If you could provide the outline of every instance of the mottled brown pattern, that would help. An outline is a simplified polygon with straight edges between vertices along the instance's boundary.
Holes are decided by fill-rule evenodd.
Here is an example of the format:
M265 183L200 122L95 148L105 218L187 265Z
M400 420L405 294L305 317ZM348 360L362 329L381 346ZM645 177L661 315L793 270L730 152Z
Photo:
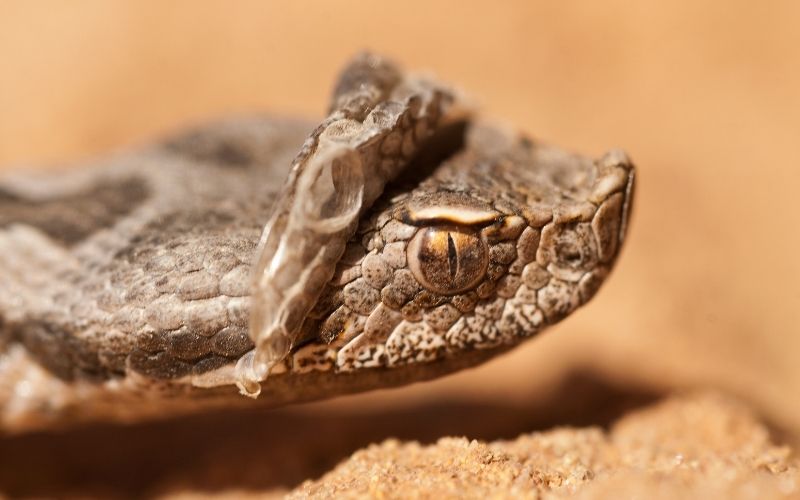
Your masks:
M70 192L41 199L31 198L0 188L0 228L6 227L12 224L22 224L34 227L45 233L55 242L68 246L78 244L96 231L112 227L118 220L127 216L137 206L147 202L148 190L146 181L134 173L128 178L111 180L99 179L96 183L77 192Z
M404 78L402 85L423 89L384 101L390 63L362 54L342 77L335 112L302 141L312 127L305 122L264 118L240 118L199 128L155 146L114 157L90 170L51 178L44 193L60 193L36 211L28 181L11 178L3 184L1 203L12 204L12 214L33 213L41 222L20 216L0 228L0 278L11 285L0 289L0 315L5 352L0 353L0 398L10 410L1 416L12 426L50 406L47 419L55 419L67 408L82 405L87 416L114 415L110 401L128 401L147 395L156 402L131 412L146 414L171 396L173 407L198 405L233 393L234 367L253 350L252 299L262 311L274 294L251 294L251 270L259 258L263 269L273 247L257 245L265 221L271 217L299 243L286 249L276 273L285 279L310 268L312 276L280 324L293 325L290 351L261 386L269 406L419 380L469 366L504 351L564 317L591 298L612 267L625 234L633 189L633 167L625 155L616 151L594 161L499 130L472 117L438 121L450 99L435 85ZM294 269L319 240L321 234L295 230L288 206L309 195L292 184L325 141L342 141L361 126L343 115L364 119L364 148L356 149L377 177L368 179L364 201L377 200L345 228L324 236L325 261ZM84 221L93 229L67 247L45 229L61 219ZM136 204L131 179L146 180L146 197ZM380 196L378 191L404 167L403 175ZM121 195L97 193L97 186L116 186ZM354 86L353 81L369 81L374 70L376 85ZM433 236L420 245L408 245L422 234ZM63 202L63 192L84 193L73 197Z

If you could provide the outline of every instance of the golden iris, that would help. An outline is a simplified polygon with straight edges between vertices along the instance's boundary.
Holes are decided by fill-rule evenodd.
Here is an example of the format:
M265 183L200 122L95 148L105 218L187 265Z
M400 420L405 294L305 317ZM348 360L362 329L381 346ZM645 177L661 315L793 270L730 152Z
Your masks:
M444 295L458 294L477 285L485 275L488 265L488 247L479 234L468 229L456 227L428 227L419 229L408 245L407 254L410 269L419 283L430 291Z

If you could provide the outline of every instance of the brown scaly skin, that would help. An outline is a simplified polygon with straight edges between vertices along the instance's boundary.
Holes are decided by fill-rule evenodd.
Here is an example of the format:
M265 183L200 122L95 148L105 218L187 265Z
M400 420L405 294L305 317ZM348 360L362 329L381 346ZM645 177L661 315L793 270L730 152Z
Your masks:
M267 118L243 118L206 126L156 146L116 156L93 167L43 179L11 178L0 181L0 284L0 424L11 430L96 418L141 418L225 404L251 404L230 382L236 361L254 346L248 335L250 275L261 230L295 155L312 124ZM320 298L302 322L290 354L263 383L258 404L278 405L424 380L480 363L560 320L591 298L612 268L625 235L633 193L633 166L619 151L594 161L517 137L472 119L447 125L424 140L401 175L360 219L327 285L312 292ZM397 145L386 137L376 146L390 152Z

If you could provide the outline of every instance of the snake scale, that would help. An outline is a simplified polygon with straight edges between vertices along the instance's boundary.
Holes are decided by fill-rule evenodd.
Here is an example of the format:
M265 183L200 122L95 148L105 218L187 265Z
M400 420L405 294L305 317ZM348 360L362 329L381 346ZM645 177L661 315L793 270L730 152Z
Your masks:
M252 395L263 405L278 405L425 380L477 364L508 349L557 322L588 301L609 274L626 233L633 195L634 168L624 153L615 150L594 161L488 124L471 113L458 93L428 78L404 73L390 60L367 53L356 57L342 70L327 118L317 125L300 120L260 116L240 117L201 126L157 144L124 152L63 173L6 175L0 181L0 426L9 431L101 418L129 420L223 405L248 405Z

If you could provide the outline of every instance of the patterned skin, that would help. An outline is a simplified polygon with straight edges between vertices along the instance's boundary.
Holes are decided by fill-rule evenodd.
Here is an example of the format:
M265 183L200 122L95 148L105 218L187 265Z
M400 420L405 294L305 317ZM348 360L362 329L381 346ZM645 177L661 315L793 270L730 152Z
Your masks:
M219 405L247 404L234 387L255 383L263 405L277 405L424 380L480 363L564 318L592 297L613 267L628 226L635 174L628 157L615 150L595 162L503 131L453 110L454 93L406 76L386 60L362 54L342 74L329 117L302 143L310 123L270 118L241 118L205 126L143 150L119 154L96 165L41 179L23 175L0 180L0 424L11 430L96 418L139 418ZM319 164L346 180L365 182L358 209L334 204L333 215L348 214L327 232L301 218L292 223L293 203L311 199L313 211L328 210L324 197L305 196L298 183L321 150L324 136L348 145ZM242 383L242 363L280 336L280 353L268 358L269 368ZM281 256L284 283L302 283L299 303L280 286L265 295L263 279L275 256ZM319 248L327 249L319 272L302 274ZM367 175L353 176L340 166L353 157ZM263 326L278 317L284 327L278 337ZM284 224L271 234L294 235L271 246L269 228ZM355 134L342 120L358 121L369 133ZM309 240L316 251L300 251Z

